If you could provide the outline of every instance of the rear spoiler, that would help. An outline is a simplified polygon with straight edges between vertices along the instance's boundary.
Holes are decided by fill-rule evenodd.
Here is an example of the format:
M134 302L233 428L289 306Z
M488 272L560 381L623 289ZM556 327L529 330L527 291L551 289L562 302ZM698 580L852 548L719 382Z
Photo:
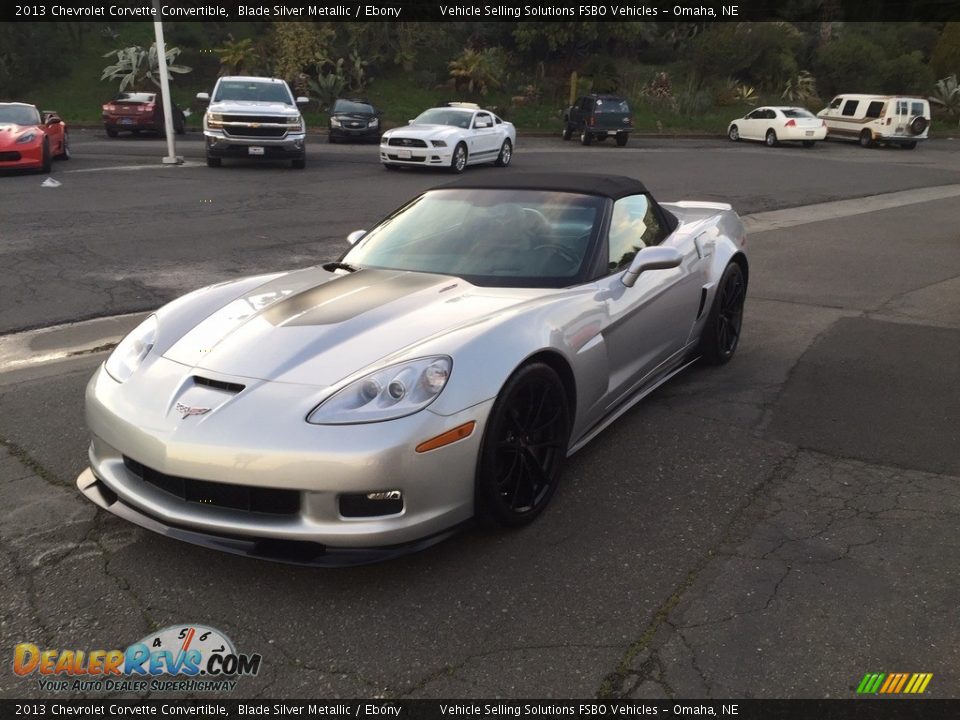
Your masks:
M732 210L732 206L730 204L724 203L697 201L676 201L678 202L668 203L683 208L698 209L696 208L706 209L710 209L718 211L728 211Z

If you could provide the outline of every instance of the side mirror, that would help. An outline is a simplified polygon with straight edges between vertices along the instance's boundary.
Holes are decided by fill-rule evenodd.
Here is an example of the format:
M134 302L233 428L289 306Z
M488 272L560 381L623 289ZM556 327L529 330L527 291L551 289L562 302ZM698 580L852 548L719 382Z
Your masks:
M415 120L412 119L408 120L408 124L412 125L413 123L414 125L414 121Z
M310 101L308 97L304 96L298 96L296 99L296 104L299 105L305 105L309 103Z
M208 102L210 101L210 97L208 93L206 93L200 92L202 93L197 93L196 98L198 100L202 102Z
M351 246L357 243L362 237L366 235L366 230L357 230L350 233L347 237L347 241Z
M683 256L676 248L670 247L653 246L642 249L637 253L628 269L621 278L622 283L627 287L633 287L640 275L644 272L654 270L672 269L678 267L682 262Z

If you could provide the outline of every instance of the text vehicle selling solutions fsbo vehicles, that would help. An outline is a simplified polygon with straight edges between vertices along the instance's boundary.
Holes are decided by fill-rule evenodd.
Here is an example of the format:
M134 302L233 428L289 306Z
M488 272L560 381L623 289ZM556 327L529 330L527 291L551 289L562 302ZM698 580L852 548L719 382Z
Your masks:
M724 364L737 351L748 275L744 227L729 205L701 202L658 203L640 182L631 178L572 174L489 175L422 193L368 231L350 234L351 246L339 260L295 271L257 276L203 288L160 308L126 337L89 381L86 398L90 466L76 481L81 491L97 505L148 529L195 543L243 554L322 565L382 559L435 542L477 514L511 527L530 522L542 512L557 489L564 461L639 400L697 359Z

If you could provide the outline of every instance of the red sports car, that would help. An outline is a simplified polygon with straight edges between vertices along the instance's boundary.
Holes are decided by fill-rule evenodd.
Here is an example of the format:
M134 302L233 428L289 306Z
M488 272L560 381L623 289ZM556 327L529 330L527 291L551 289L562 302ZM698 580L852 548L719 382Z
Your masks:
M70 155L68 131L66 125L54 111L45 111L41 114L35 106L23 103L0 103L0 169L17 168L34 168L46 173L50 171L52 158L69 159Z
M106 133L110 137L116 137L120 131L129 131L135 134L144 131L163 133L165 129L162 96L157 92L120 92L114 99L102 106L102 117ZM177 105L173 104L172 109L174 131L178 134L185 133L185 115Z

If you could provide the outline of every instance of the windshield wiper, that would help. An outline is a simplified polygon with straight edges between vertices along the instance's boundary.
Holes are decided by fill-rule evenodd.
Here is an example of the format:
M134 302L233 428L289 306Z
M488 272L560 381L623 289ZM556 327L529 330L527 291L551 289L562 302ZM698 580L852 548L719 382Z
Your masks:
M333 262L328 262L322 265L323 269L330 271L339 270L345 270L352 273L361 269L360 267L348 263L337 261L331 261Z

